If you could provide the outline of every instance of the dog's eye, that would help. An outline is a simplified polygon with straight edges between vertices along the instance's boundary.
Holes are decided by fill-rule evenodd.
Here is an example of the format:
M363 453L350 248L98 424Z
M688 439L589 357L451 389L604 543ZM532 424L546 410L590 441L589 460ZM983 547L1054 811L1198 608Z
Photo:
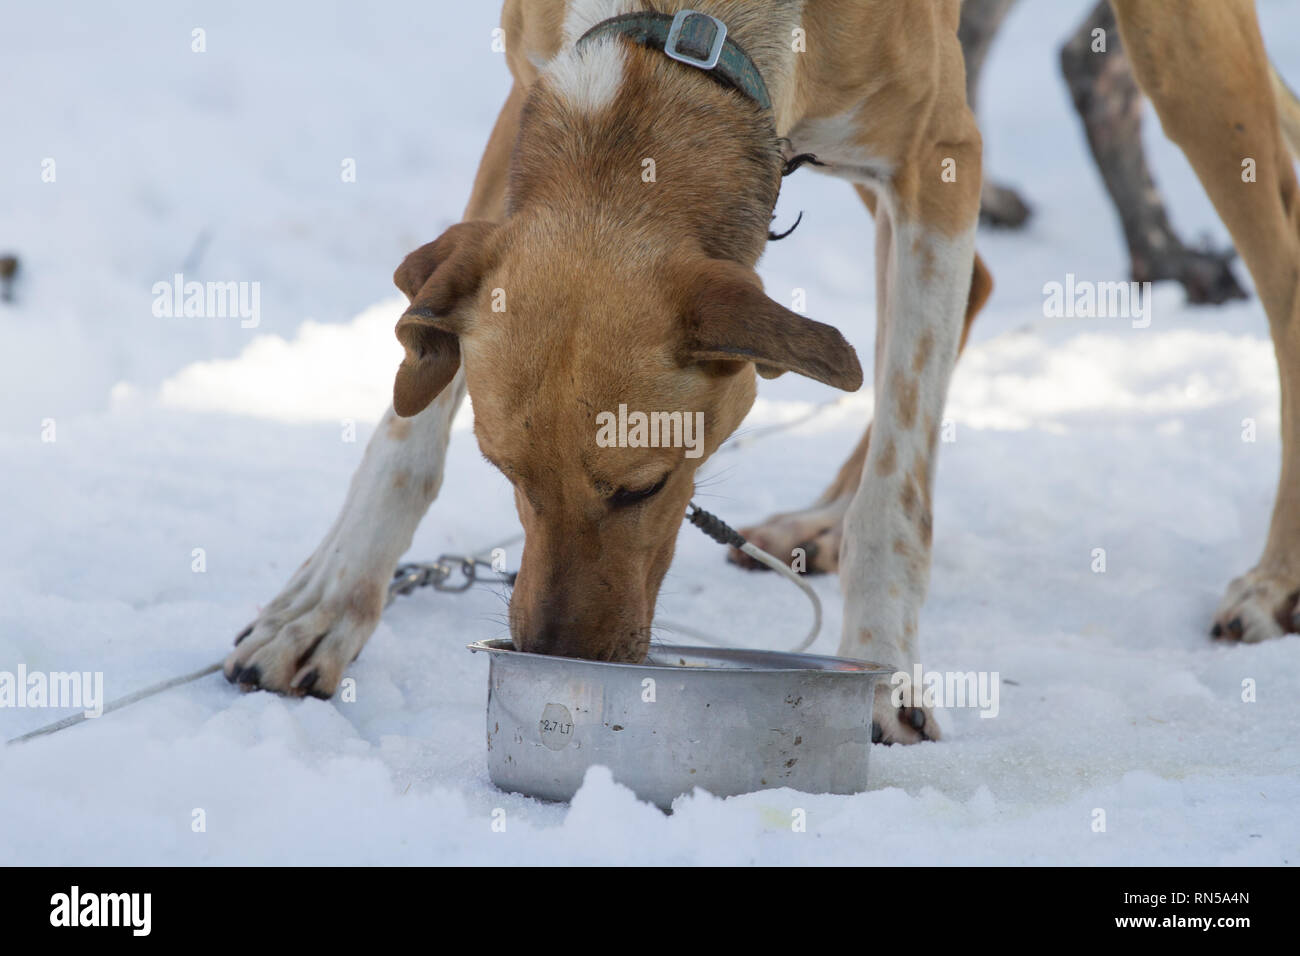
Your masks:
M660 491L667 484L668 474L653 485L642 489L633 489L619 488L608 499L610 506L614 508L624 508L645 501Z

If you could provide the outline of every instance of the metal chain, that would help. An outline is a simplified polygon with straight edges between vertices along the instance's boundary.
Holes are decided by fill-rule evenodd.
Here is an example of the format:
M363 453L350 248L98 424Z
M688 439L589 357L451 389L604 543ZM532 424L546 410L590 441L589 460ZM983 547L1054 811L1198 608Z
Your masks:
M498 570L491 559L496 549L513 546L524 539L521 533L471 555L443 554L435 562L407 562L398 566L388 587L386 607L398 596L407 595L422 587L431 587L445 593L462 593L478 582L514 584L517 573ZM163 681L108 703L103 710L105 714L178 686L190 683L221 670L223 662L216 662L196 672ZM745 551L760 560L766 557L770 566L789 577L808 595L814 606L815 618L813 629L798 649L803 651L820 629L821 609L815 594L797 574L769 555L746 543ZM726 445L723 450L734 450L750 442L799 425L838 404L837 400L817 407L797 419L767 427ZM727 534L740 536L714 516L702 511L692 502L691 520L717 540L725 542ZM16 744L53 733L87 720L84 714L77 714L7 741L6 745ZM670 626L682 632L714 643L726 644L681 624ZM479 567L486 567L495 578L480 578ZM447 583L456 572L462 576L458 583Z
M476 583L502 583L513 587L518 573L499 570L491 560L485 560L483 555L490 555L497 549L511 546L523 540L522 533L488 548L482 549L474 554L442 554L435 562L405 562L398 566L388 587L386 608L399 596L406 596L423 587L431 587L444 593L463 593ZM812 408L805 413L791 420L760 427L746 434L740 435L725 443L721 451L735 451L773 435L802 425L843 403L847 396L840 396ZM479 578L478 567L486 567L494 577ZM456 583L447 583L457 571L462 578ZM692 507L698 514L709 515L696 508L692 502Z
M398 596L408 595L418 588L427 587L446 593L462 593L478 582L499 583L513 586L518 573L498 570L492 562L470 555L442 554L435 562L406 562L398 566L388 587L387 606ZM488 578L480 577L479 568L486 568L492 576ZM451 580L456 573L460 575L459 580Z

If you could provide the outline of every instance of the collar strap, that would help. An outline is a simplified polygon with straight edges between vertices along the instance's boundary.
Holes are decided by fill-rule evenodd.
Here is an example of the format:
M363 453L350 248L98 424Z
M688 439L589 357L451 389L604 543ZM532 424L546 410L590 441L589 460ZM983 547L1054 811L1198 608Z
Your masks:
M578 47L596 37L615 34L622 35L642 46L662 51L670 58L707 72L721 84L741 92L767 111L772 108L767 88L754 62L739 44L729 37L726 25L720 19L692 10L682 10L672 17L664 13L644 12L621 15L599 23L586 32L577 42Z

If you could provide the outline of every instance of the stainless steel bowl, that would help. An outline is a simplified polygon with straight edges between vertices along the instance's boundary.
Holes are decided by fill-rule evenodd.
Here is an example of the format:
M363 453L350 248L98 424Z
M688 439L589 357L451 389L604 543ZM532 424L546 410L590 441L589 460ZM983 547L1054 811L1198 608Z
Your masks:
M468 644L470 650L490 654L487 718L488 767L497 788L550 800L569 800L577 791L589 766L603 765L641 798L667 809L675 797L698 787L720 797L785 786L808 793L855 793L866 789L874 687L890 670L871 662L802 654L658 645L644 664L614 664L517 652L507 639Z

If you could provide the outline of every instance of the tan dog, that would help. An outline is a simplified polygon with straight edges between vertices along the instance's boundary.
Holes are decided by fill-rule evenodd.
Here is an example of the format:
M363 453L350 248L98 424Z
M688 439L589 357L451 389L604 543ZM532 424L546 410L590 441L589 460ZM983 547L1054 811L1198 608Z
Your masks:
M853 184L877 216L876 422L816 509L777 520L756 535L776 552L815 540L824 569L839 569L846 604L839 653L908 668L919 659L917 623L929 576L932 485L939 424L950 376L967 328L991 286L973 251L981 181L980 138L966 103L956 0L693 0L694 8L721 20L761 75L772 106L621 34L578 40L601 21L644 8L635 0L507 0L502 20L514 84L488 145L463 222L406 259L395 278L412 303L396 330L408 353L395 381L395 404L371 442L340 517L318 550L239 640L225 667L229 679L278 691L329 696L378 621L389 576L439 487L451 417L469 387L480 449L511 480L527 538L510 612L511 636L524 651L635 661L646 652L656 597L700 463L741 423L755 395L755 375L793 371L850 391L862 383L858 359L837 331L786 310L763 294L756 274L785 160L807 153ZM1178 7L1121 0L1123 40L1170 134L1188 152L1253 273L1272 324L1283 376L1285 465L1273 531L1260 566L1232 586L1218 626L1247 641L1274 636L1288 624L1300 578L1300 213L1250 0L1198 0ZM598 416L623 406L648 412L704 413L704 456L691 459L680 448L608 447L598 441ZM893 710L882 693L874 714L885 742L937 737L934 720L919 709ZM1242 157L1257 160L1257 183L1241 182ZM664 0L655 6L670 15L690 4Z

